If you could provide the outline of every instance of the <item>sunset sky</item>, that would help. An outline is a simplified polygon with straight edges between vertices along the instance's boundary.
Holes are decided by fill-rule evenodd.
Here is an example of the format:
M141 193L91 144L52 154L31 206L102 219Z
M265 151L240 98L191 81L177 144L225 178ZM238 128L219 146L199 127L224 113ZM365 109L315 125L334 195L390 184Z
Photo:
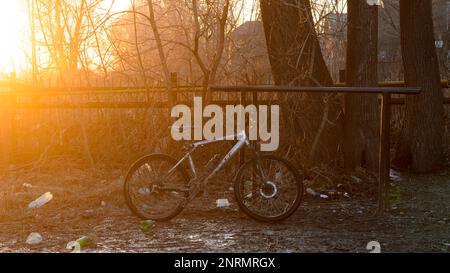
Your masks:
M29 68L31 51L30 36L28 14L28 10L27 6L30 0L0 0L0 77L7 75L12 72L22 73ZM116 12L127 9L130 5L130 0L103 0L102 5L107 10L113 3L113 12ZM250 15L253 11L255 0L244 0L244 5L243 21L256 19ZM37 54L42 56L43 52Z
M27 4L28 0L0 0L0 69L0 73L9 73L15 71L21 72L26 63L27 55L29 51L29 33L27 9ZM118 11L126 9L130 4L130 0L104 0L104 6L107 7L114 1L113 11Z
M1 5L0 12L0 35L1 39L0 46L0 71L5 72L14 70L14 66L24 62L25 57L22 51L21 46L26 38L24 35L24 31L26 28L27 20L26 11L22 5L22 1L0 0Z

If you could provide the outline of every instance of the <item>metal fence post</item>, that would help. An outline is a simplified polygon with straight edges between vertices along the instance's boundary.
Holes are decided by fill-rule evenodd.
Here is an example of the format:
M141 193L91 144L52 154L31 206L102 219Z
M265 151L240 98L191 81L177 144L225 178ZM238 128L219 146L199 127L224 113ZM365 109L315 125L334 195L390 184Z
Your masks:
M391 107L390 109L391 94L387 93L383 93L382 96L381 108L380 123L380 136L379 159L379 174L378 197L378 214L383 214L385 207L385 200L386 188L389 184L390 166L390 123Z

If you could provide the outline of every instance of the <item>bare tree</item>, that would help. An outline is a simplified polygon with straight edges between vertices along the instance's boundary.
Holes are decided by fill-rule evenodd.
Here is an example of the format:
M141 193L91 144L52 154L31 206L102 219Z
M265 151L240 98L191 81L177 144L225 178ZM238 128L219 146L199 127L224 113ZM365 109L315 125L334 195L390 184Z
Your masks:
M439 67L435 44L432 14L432 5L431 0L400 0L400 9L401 42L406 85L422 87L422 93L417 96L413 96L406 99L407 118L405 144L402 151L404 158L410 159L411 166L414 171L423 172L430 171L442 165L443 155L444 116L443 111L443 94L441 89Z
M378 73L377 69L378 57L378 6L369 6L366 0L356 0L348 2L348 15L347 56L346 81L348 86L372 86L376 87L378 84ZM346 168L353 170L357 167L363 166L375 172L378 168L379 120L379 110L378 95L349 94L345 96L345 129L344 144L345 164Z
M261 0L261 11L265 29L269 57L275 82L278 85L329 86L333 83L332 79L323 59L319 42L316 32L309 0L295 0L279 1ZM338 137L340 133L339 106L334 100L335 96L331 93L317 96L309 95L307 100L302 100L298 98L286 101L295 104L287 107L288 111L283 118L289 119L291 129L287 132L296 143L298 138L295 134L301 128L308 134L306 142L309 149L309 157L307 162L310 164L314 161L326 162L335 159L339 144ZM304 120L298 121L298 114L306 111ZM316 152L320 146L321 153Z

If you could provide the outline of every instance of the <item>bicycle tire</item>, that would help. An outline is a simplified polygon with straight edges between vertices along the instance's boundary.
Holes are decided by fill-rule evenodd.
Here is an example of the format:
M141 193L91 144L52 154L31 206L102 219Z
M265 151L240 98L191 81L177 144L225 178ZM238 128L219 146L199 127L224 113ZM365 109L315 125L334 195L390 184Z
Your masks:
M153 161L164 161L168 163L173 166L179 162L171 156L164 154L152 154L143 157L138 160L132 165L128 171L125 179L124 188L124 194L127 205L133 213L141 219L159 221L167 221L175 217L182 212L184 208L184 204L180 203L174 210L166 215L158 217L149 217L137 208L133 202L130 193L129 186L132 178L136 171L140 169L143 165ZM175 171L179 173L181 178L185 181L180 181L187 185L188 185L189 177L185 169L180 166ZM183 193L186 200L188 199L190 193Z
M251 210L244 204L244 200L240 189L242 184L241 180L245 170L249 167L256 163L256 159L252 159L248 161L242 165L237 174L234 184L234 189L235 197L240 209L247 215L251 218L261 222L277 222L282 221L290 217L298 208L302 202L304 189L303 183L304 179L304 170L301 175L294 167L290 162L283 158L273 155L261 155L261 161L268 160L278 161L288 169L291 173L295 179L297 188L297 192L295 200L289 210L282 214L275 217L267 217L256 213Z

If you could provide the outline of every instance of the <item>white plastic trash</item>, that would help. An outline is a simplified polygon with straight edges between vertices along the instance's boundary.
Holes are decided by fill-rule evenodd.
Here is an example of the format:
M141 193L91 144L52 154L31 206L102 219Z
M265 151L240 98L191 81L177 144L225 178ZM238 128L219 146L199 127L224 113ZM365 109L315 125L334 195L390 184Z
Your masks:
M79 243L75 241L73 241L69 242L66 246L66 249L71 250L71 253L81 253L81 247Z
M33 186L31 184L27 183L23 183L22 187L23 186L25 188L32 188Z
M140 188L138 191L138 193L141 195L145 195L143 196L148 195L151 193L151 192L149 188L143 187L144 188Z
M328 199L329 197L330 196L323 194L318 195L320 196L320 198L324 199Z
M276 180L277 181L281 181L283 177L283 175L281 171L278 171L275 176Z
M53 199L53 195L49 192L48 192L44 194L37 199L32 202L28 205L28 208L38 208L44 205Z
M228 199L219 199L216 201L217 207L229 207L230 205L230 203Z
M308 188L307 187L306 192L309 194L316 197L319 197L323 199L328 199L329 197L328 195L319 193L320 192L317 192L314 190L310 188Z
M42 236L38 233L33 232L32 234L31 232L26 241L27 244L32 245L36 245L42 242L43 240Z
M313 196L318 196L319 194L312 189L311 188L307 188L306 191L307 193Z
M400 173L392 169L390 169L390 180L394 181L395 182L401 182L403 180Z

